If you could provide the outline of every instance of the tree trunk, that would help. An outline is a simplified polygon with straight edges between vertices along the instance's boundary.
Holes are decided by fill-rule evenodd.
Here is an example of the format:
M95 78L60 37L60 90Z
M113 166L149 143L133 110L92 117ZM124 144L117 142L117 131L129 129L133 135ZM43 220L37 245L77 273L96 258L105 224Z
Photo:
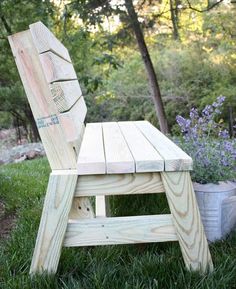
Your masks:
M173 38L176 40L180 40L179 32L178 17L178 7L179 1L177 0L173 5L173 0L170 0L170 8L171 18L173 29Z
M168 127L167 121L162 100L159 85L158 83L156 74L148 51L140 25L137 14L135 11L132 0L125 0L125 4L132 27L135 34L139 49L144 63L148 78L155 107L160 126L161 131L165 134L169 132Z
M30 137L30 141L32 142L36 142L40 140L40 138L37 126L36 125L32 112L29 105L27 104L24 110L24 112L29 122L32 133L33 134L28 137Z

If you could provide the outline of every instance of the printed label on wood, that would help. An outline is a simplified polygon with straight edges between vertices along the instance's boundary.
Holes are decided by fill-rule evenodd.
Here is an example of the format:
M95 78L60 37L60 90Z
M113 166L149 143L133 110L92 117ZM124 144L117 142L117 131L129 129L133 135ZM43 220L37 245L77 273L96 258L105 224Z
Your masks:
M59 120L56 114L54 114L49 116L43 117L36 119L36 124L38 128L39 129L47 127L54 125L59 124Z

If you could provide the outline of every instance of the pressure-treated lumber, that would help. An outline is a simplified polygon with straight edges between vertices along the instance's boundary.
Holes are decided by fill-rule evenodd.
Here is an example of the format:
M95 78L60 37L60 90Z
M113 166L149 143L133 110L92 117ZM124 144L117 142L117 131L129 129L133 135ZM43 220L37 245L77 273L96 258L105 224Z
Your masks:
M139 194L161 193L164 192L164 187L159 173L136 173L134 174L122 174L102 175L80 176L78 177L78 181L75 192L75 196L87 196L116 195Z
M85 134L84 132L83 140L79 154L77 163L78 169L78 175L97 174L106 174L105 154L104 149L103 142L102 123L91 123L86 125Z
M66 61L62 58L52 52L46 52L44 53L39 55L40 60L45 76L48 83L51 83L56 81L73 80L77 79L77 78L73 65L69 62Z
M59 112L64 112L69 110L82 95L81 89L78 81L77 80L73 80L71 81L55 82L50 85L51 93L54 101L56 105Z
M135 172L135 163L131 153L129 149L117 123L114 122L102 123L103 131L104 146L106 157L106 166L108 174L113 173L131 173Z
M101 217L109 217L110 215L110 209L108 196L102 195L100 196L96 196L95 201L95 210L96 218Z
M163 158L165 163L165 171L183 171L188 170L186 171L192 170L192 159L183 151L169 139L152 125L149 122L145 121L138 121L134 123L140 130L144 135L156 149Z
M71 62L71 58L70 57L67 49L42 22L37 22L30 25L30 31L35 45L37 49L38 53L43 53L49 51L51 51L57 54L68 61Z
M67 169L76 168L76 156L72 146L69 146L66 141L65 132L58 117L58 110L53 101L51 93L43 72L38 53L33 43L29 29L28 31L21 32L9 37L11 48L14 55L18 70L26 92L39 132L42 141L51 167L53 169Z
M71 121L70 126L74 126L73 125L76 127L78 122L79 124L83 123L87 112L87 108L83 97L81 96L78 100L71 108L69 111L59 114L60 118L62 119L65 117L70 119ZM67 128L70 129L70 127Z
M85 219L94 218L94 211L91 205L89 198L85 197L81 197L77 198L73 198L73 200L71 208L69 215L69 219Z
M128 121L126 122L117 122L125 139L135 161L135 167L136 172L156 172L164 170L164 160L157 151L152 145L145 137L135 125L135 122Z
M122 244L174 241L178 240L181 248L185 263L188 269L205 271L213 268L208 246L201 221L189 173L192 168L192 159L147 121L87 124L85 131L83 125L87 110L68 51L41 22L30 25L30 30L9 37L10 44L23 82L42 141L52 169L50 177L37 239L31 266L31 273L41 272L55 273L57 268L62 245L67 246L74 246ZM110 195L145 194L166 192L171 215L161 215L107 218L109 208L107 199ZM96 196L96 217L95 219L89 196Z
M168 202L172 216L174 225L184 260L187 268L193 270L197 270L206 271L208 267L212 271L213 266L206 238L201 220L192 184L189 172L162 172L161 174L163 183L164 185Z
M82 141L84 130L84 124L83 122L85 118L87 110L83 96L82 98L81 96L78 100L72 107L69 111L61 113L58 116L62 126L65 133L65 140L73 146L75 150L76 155L76 159L77 159L79 151L80 145Z
M59 260L63 241L68 221L68 217L71 207L77 179L77 176L73 175L60 175L54 176L50 175L49 181L43 210L39 229L30 271L31 273L47 271L49 273L54 273L56 272Z
M89 219L91 220L78 220L77 222L69 223L65 235L64 246L68 247L77 246L105 245L118 244L148 243L151 242L177 241L177 238L171 216L169 215L152 215L150 216L124 217Z

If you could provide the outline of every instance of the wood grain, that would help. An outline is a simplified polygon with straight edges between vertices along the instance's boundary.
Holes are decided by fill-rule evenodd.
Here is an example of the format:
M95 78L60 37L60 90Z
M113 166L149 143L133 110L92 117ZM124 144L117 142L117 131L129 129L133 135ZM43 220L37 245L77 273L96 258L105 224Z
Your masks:
M83 97L80 97L79 99L69 111L63 113L59 113L58 118L60 121L65 134L65 138L67 142L73 143L76 147L76 152L78 152L78 147L81 144L84 131L84 124L83 122L85 118L87 110L87 108Z
M75 223L69 223L67 229L64 242L64 246L68 247L77 246L107 245L116 244L122 244L145 243L153 242L176 241L177 237L175 231L170 215L154 215L150 216L124 217L106 218L102 218L87 220L79 220Z
M39 55L40 60L47 82L50 83L57 81L72 80L78 79L77 78L73 65L57 55L52 52L46 52L44 53Z
M188 171L192 169L192 159L172 141L168 138L152 125L149 122L145 121L136 121L135 124L149 141L155 148L163 158L164 159L165 167L165 171Z
M68 61L71 62L71 58L70 57L67 49L54 35L42 22L37 22L30 25L30 30L33 40L35 46L36 46L38 53L43 53L49 51L51 51L57 54Z
M95 208L96 218L101 217L109 217L110 215L110 209L108 196L101 195L103 196L96 196L95 201Z
M86 125L85 131L78 158L77 162L78 168L78 175L97 174L105 174L106 172L105 154L104 149L103 141L102 124L100 123L91 123Z
M81 197L79 198L73 198L72 206L69 215L69 219L87 219L94 218L95 216L93 208L90 201L88 197ZM71 220L70 221L71 223Z
M173 219L173 223L175 227L182 253L187 269L205 271L209 268L212 271L213 266L206 238L200 216L189 172L163 172L161 174L167 197L167 198Z
M82 94L79 83L76 79L71 81L55 82L51 84L50 83L51 94L59 112L64 112L70 110L70 109L78 100L82 95Z
M40 224L35 248L30 270L31 275L33 273L46 271L49 273L54 273L56 272L60 256L61 249L68 221L68 217L72 203L75 188L77 179L77 176L73 175L65 175L52 176L51 174L49 181Z
M75 196L90 196L113 195L141 194L156 193L160 193L164 192L163 184L159 173L139 173L137 174L125 174L103 175L79 176L79 180L76 187Z
M126 122L118 122L118 124L131 152L132 155L135 161L135 166L136 172L158 172L164 170L164 160L151 144L140 131L135 125L135 122L128 121Z
M38 127L40 136L44 146L49 162L52 169L67 169L76 168L76 157L73 149L66 141L65 132L59 119L57 114L58 112L56 105L53 101L52 96L44 75L37 51L33 43L29 30L15 34L15 35L8 37L13 54L15 58L18 70L25 89L28 100L34 116L34 118Z
M111 122L102 124L103 132L103 136L105 152L106 166L107 172L108 174L121 173L131 173L135 172L135 163L131 153L117 123L115 122Z

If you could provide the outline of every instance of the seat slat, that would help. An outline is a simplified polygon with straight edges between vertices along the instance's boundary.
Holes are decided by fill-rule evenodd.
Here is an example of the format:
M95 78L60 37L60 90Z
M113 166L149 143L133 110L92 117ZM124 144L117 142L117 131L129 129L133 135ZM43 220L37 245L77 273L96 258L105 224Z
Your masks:
M135 125L135 122L128 121L126 122L120 122L118 123L126 141L135 160L136 172L158 172L164 170L164 161L160 155L145 137Z
M35 23L30 25L30 30L33 40L34 44L36 47L38 51L38 53L43 53L47 51L51 51L59 55L66 60L70 62L71 62L71 58L70 57L67 49L54 35L42 22L37 22Z
M40 60L47 82L50 83L57 81L72 80L78 79L77 78L73 65L57 55L52 52L47 52L39 55Z
M91 123L87 124L85 130L78 158L77 167L78 165L78 175L95 174L105 174L106 172L105 159L103 142L102 125L101 123Z
M78 80L74 80L72 81L55 82L50 85L50 87L53 99L57 107L59 112L64 112L69 110L74 104L82 95L81 89Z
M114 122L107 123L102 123L103 133L105 153L106 165L107 173L131 173L135 172L135 163L130 151L124 138L119 127L118 123Z
M172 220L171 215L150 215L146 216L124 217L90 219L79 220L68 224L63 245L67 247L78 246L106 245L117 244L122 244L145 243L153 242L176 241L177 237L175 231Z
M189 156L181 149L168 138L152 125L149 122L145 121L139 121L135 122L135 124L140 130L144 135L156 149L163 158L165 163L165 171L176 171L191 170L192 168L192 160L190 156Z

